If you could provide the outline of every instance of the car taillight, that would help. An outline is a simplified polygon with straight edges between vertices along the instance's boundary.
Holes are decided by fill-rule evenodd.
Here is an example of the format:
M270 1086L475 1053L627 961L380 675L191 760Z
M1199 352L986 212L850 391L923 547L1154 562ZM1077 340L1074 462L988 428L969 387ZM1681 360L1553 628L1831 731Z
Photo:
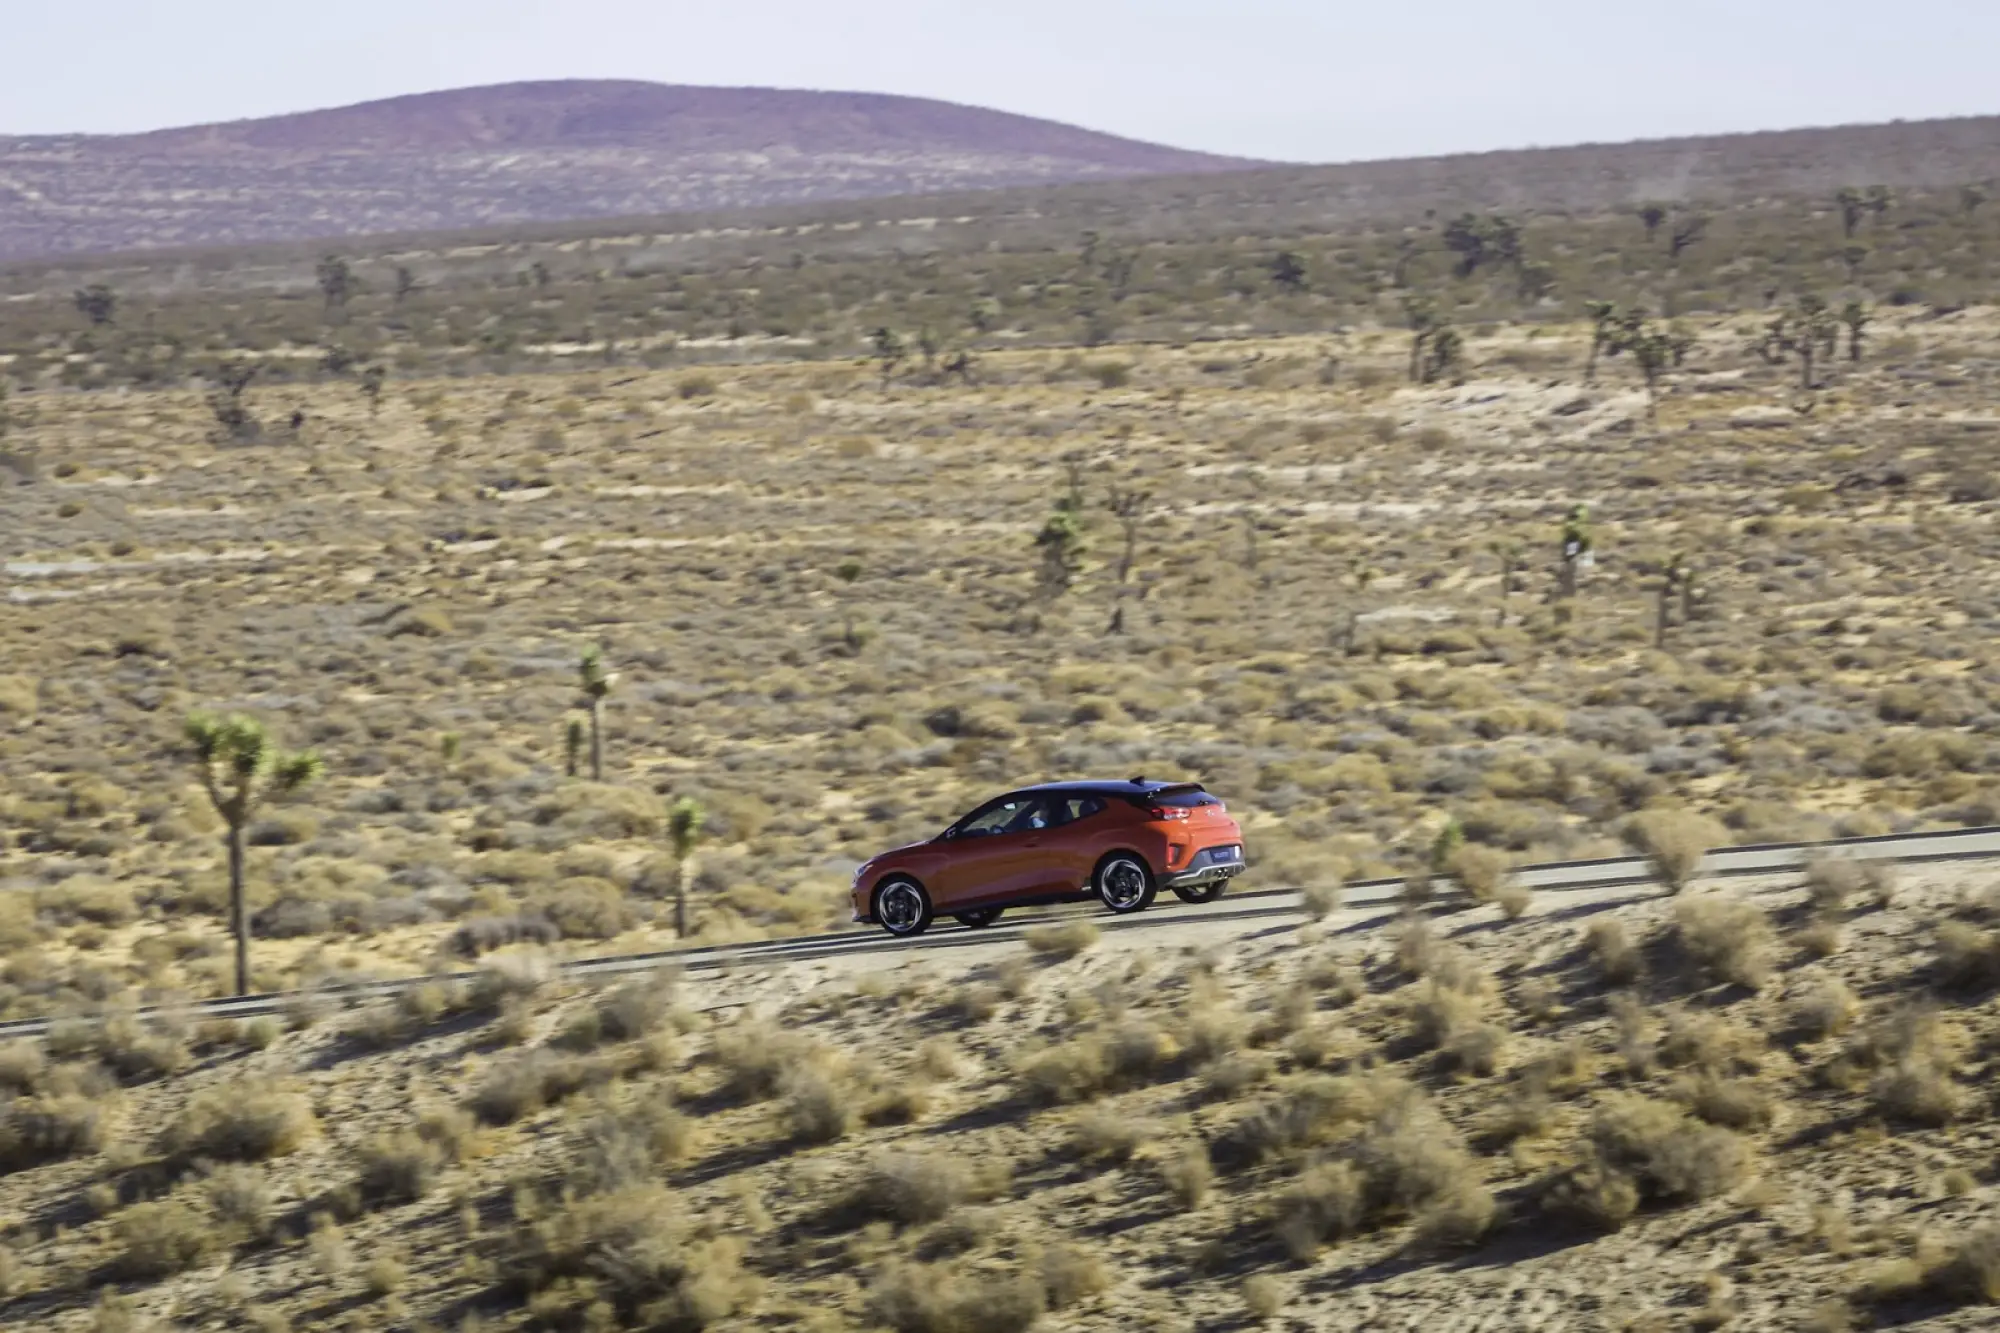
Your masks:
M1171 807L1155 806L1148 811L1149 817L1154 820L1175 821L1183 821L1189 819L1189 810L1182 807Z

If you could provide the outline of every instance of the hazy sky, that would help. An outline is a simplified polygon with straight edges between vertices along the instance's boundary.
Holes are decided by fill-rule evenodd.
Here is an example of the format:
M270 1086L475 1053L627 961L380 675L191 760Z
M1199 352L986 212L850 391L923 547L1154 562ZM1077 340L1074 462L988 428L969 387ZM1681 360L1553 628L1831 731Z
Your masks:
M1356 5L1323 0L862 0L351 0L315 6L259 0L0 0L0 134L131 130L276 113L440 88L523 79L597 77L898 92L987 105L1191 148L1279 159L1318 161L1759 128L2000 112L2000 4L1992 0L1524 0L1400 0Z

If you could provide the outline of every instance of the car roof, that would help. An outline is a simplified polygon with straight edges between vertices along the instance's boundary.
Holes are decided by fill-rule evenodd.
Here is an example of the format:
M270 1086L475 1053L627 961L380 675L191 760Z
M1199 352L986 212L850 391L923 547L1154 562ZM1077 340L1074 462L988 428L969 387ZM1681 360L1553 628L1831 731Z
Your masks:
M1086 794L1136 796L1155 795L1166 790L1202 790L1200 784L1186 781L1165 781L1136 777L1124 780L1079 780L1052 782L1020 788L1010 794Z

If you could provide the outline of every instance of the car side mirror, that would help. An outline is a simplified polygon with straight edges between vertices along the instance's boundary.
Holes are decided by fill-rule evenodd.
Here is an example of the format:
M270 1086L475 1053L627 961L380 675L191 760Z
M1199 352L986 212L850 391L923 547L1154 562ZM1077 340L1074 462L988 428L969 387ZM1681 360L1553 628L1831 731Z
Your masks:
M957 829L948 827L936 836L935 841L949 841L957 838Z

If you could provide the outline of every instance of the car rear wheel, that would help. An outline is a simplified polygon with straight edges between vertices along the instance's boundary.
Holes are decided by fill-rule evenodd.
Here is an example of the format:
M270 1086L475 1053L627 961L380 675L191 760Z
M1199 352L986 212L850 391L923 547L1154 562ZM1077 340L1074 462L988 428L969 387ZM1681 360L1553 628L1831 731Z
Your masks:
M927 892L915 880L900 877L887 880L875 890L873 916L890 935L898 937L912 937L922 933L930 926L933 916L933 908Z
M967 928L978 929L991 925L1001 917L1004 909L1000 907L987 907L955 914L955 919Z
M1217 879L1204 883L1182 886L1176 886L1173 891L1183 901L1190 904L1199 904L1211 902L1219 898L1226 890L1228 883L1227 879Z
M1151 905L1156 893L1156 884L1150 869L1142 858L1132 853L1113 853L1100 862L1093 877L1093 888L1099 900L1108 910L1121 915L1139 912Z

